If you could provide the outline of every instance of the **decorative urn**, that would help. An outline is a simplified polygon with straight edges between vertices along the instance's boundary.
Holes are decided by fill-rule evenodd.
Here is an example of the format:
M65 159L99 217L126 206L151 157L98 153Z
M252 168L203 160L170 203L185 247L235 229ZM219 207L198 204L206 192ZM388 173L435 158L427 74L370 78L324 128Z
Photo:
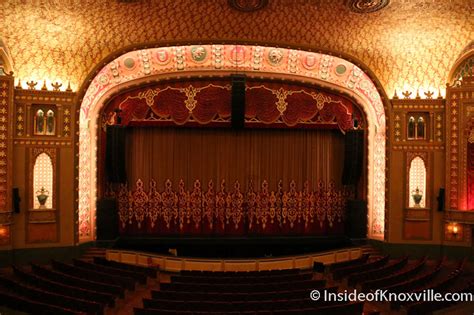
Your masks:
M415 207L420 207L420 203L423 197L421 192L419 188L417 187L412 193L412 197L415 204Z
M45 205L50 193L43 187L41 187L41 189L36 192L37 196L37 199L40 205L40 207L38 208L43 209L47 207Z

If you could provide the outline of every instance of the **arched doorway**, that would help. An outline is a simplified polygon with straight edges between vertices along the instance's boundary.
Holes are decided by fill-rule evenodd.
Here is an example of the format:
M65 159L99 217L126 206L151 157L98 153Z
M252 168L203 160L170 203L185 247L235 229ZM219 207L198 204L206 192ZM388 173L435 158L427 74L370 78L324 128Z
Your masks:
M250 77L280 78L299 82L316 84L342 94L350 96L361 106L367 118L368 128L368 154L367 158L368 174L367 196L368 208L368 238L383 240L384 236L386 169L386 116L383 102L377 87L368 75L356 65L344 59L320 53L282 48L245 45L189 45L142 49L126 53L106 64L86 85L87 89L81 102L79 128L78 195L78 238L80 242L92 241L95 236L95 207L97 196L97 138L99 113L107 98L121 89L167 78L185 78L208 76L227 76L234 73L244 73Z

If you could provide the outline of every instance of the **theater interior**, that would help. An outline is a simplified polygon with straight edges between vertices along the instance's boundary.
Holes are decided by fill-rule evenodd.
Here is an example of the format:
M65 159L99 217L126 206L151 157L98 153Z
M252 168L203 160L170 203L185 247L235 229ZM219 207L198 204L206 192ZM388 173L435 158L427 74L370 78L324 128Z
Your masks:
M302 314L473 314L474 268L474 0L0 0L0 314L198 314L293 315ZM428 292L440 294L442 300L433 301L428 294L417 300L406 297ZM381 291L395 294L391 300L373 298ZM366 298L347 298L348 293L364 293Z

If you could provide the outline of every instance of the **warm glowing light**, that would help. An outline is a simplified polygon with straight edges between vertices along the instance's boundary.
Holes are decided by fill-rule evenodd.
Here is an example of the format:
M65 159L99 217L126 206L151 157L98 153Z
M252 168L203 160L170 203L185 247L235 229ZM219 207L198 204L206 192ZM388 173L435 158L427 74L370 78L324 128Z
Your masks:
M1 238L8 237L8 228L6 227L0 227L0 236Z
M40 195L42 190L48 195L48 197L44 206L47 208L52 208L53 206L52 199L53 201L53 167L52 162L50 156L45 153L41 153L36 159L34 167L33 176L33 204L35 209L40 208L40 204L38 200L37 196Z
M410 191L409 206L410 208L417 207L422 207L422 208L426 206L425 199L426 201L426 168L423 159L418 156L411 161L409 171L409 193ZM420 195L422 197L416 197Z
M458 226L456 225L455 224L452 228L453 235L454 234L458 234Z

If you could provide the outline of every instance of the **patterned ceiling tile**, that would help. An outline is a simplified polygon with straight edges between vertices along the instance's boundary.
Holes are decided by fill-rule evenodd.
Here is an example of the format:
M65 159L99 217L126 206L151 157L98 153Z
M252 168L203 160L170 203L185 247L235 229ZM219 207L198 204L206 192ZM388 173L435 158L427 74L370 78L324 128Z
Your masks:
M129 45L148 42L190 40L242 40L308 46L327 51L334 51L350 55L362 61L373 71L389 95L393 95L394 90L417 89L422 90L444 88L449 72L457 57L474 37L474 26L471 15L474 10L474 0L393 0L383 10L368 14L358 14L350 11L344 4L344 0L298 0L271 0L264 9L250 13L242 13L229 7L226 0L145 0L129 3L101 0L9 0L0 2L0 10L3 14L0 24L1 35L11 50L16 75L23 81L48 79L52 81L70 81L76 90L83 82L88 73L104 58L111 53Z

